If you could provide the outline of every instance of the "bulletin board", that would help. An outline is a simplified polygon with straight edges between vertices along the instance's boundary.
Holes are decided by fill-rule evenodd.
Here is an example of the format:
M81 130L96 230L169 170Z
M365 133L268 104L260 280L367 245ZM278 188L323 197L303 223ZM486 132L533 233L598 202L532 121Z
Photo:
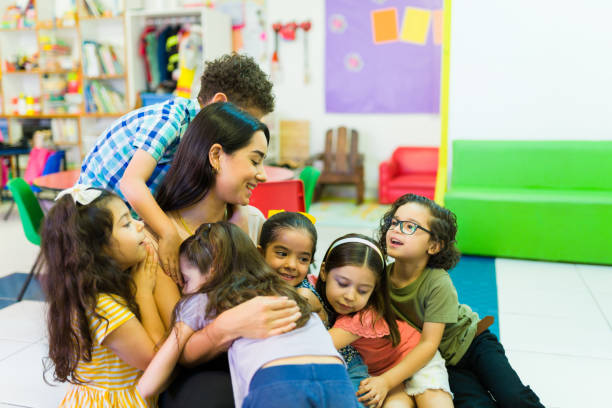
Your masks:
M365 1L343 0L326 0L325 96L327 113L439 113L441 48L442 40L442 0L377 0Z

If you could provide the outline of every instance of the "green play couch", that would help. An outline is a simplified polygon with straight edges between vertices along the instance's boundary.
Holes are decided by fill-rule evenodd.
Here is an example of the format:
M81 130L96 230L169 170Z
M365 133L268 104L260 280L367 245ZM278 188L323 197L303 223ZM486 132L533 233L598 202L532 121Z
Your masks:
M445 205L456 214L458 223L457 244L463 254L600 264L612 264L612 141L492 141L456 140L453 145L451 185L445 196Z

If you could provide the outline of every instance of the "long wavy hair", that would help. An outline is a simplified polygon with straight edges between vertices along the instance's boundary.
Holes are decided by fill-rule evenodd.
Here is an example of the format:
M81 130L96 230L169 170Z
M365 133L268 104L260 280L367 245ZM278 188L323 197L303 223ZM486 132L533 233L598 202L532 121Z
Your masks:
M439 205L429 198L411 193L402 196L395 201L390 208L384 215L380 222L378 235L379 243L386 254L386 235L390 227L391 221L399 207L411 202L416 203L428 209L431 215L429 229L431 232L431 241L439 243L441 248L439 252L430 256L426 266L430 268L440 268L445 270L449 270L455 267L460 258L460 253L456 246L456 241L457 225L456 216L449 210Z
M139 310L135 300L135 286L129 270L121 270L117 263L108 253L114 222L112 213L107 207L110 200L121 200L113 193L103 190L100 196L88 205L76 204L71 195L66 195L57 201L45 217L41 233L41 249L47 273L44 288L48 302L47 323L49 338L49 357L51 364L47 359L45 373L54 368L54 380L61 382L83 383L75 373L79 360L91 361L93 342L88 316L92 315L102 318L95 310L99 293L109 294L127 307L140 319Z
M246 112L241 110L229 102L219 102L205 106L195 117L191 122L182 138L170 168L163 180L156 195L156 199L161 209L165 212L181 209L200 202L215 185L215 174L209 158L209 153L212 146L218 143L226 154L231 154L249 144L255 132L262 130L269 144L270 135L267 126Z
M284 296L296 302L302 314L296 323L298 327L304 326L310 317L311 309L309 303L298 294L294 288L280 278L267 264L246 233L230 222L221 222L204 224L199 227L194 234L182 243L179 251L181 256L190 263L197 267L202 274L209 274L207 280L197 292L207 294L208 300L205 317L211 319L219 314L257 296ZM175 322L181 307L185 300L192 295L187 295L176 305L171 321Z
M366 267L375 273L376 279L375 287L368 300L366 306L375 310L377 314L385 320L390 330L389 338L394 346L400 343L400 335L395 316L391 308L389 294L389 284L386 269L386 263L382 255L371 247L361 242L348 242L335 246L336 242L349 238L359 238L370 242L378 248L376 241L362 234L347 234L333 241L325 254L322 266L327 277L331 270L346 266ZM335 322L337 315L326 296L326 282L320 276L316 283L316 289L323 301L331 326Z

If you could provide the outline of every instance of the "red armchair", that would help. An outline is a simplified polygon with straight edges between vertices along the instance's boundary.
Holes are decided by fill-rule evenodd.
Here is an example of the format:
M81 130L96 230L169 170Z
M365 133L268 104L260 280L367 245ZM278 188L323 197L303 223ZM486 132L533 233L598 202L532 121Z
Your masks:
M380 163L379 168L379 202L385 204L391 203L404 194L408 193L412 193L424 196L433 199L434 195L438 162L438 147L398 147L393 153L391 159Z

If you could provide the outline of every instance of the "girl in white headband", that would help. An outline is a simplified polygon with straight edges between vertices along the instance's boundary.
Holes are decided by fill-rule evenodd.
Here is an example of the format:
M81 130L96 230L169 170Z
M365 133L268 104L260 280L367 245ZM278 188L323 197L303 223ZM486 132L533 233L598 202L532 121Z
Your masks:
M401 376L401 363L419 342L420 333L405 322L396 320L390 305L385 259L381 250L374 240L359 234L349 234L338 239L331 244L324 258L316 288L321 295L333 327L330 331L335 347L340 348L350 344L360 353L367 366L371 377L362 381L358 393L360 402L369 407L400 406L423 406L452 407L452 400L445 363L439 353L424 367L410 378ZM440 399L440 393L428 392L439 388L445 391ZM436 400L430 402L430 394Z

